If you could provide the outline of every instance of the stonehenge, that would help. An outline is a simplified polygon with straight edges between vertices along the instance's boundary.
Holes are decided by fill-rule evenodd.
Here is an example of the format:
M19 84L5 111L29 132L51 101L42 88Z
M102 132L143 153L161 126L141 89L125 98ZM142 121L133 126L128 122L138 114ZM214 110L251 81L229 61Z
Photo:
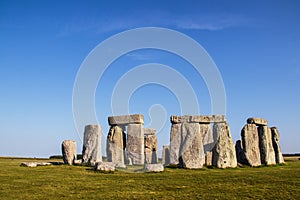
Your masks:
M208 167L225 168L235 168L239 164L255 167L263 165L272 165L285 163L284 161L279 143L280 138L280 134L277 127L268 128L268 121L261 118L247 118L247 124L241 129L241 139L234 144L231 134L229 126L224 115L206 115L192 116L188 115L180 116L171 116L170 145L162 145L162 158L161 163L158 158L158 151L159 147L155 129L149 128L144 128L144 117L140 114L132 114L134 115L112 116L108 117L108 122L110 126L107 136L106 143L106 152L107 158L106 163L102 161L102 149L101 145L102 131L101 125L89 125L85 126L82 153L82 160L76 160L76 141L72 140L64 140L62 144L62 153L64 163L69 165L80 164L94 166L94 170L107 171L113 171L117 168L126 168L126 165L144 165L144 172L159 172L164 170L164 166L175 165L182 168L191 169L199 169L204 166Z
M171 123L170 144L170 164L179 164L180 167L191 169L195 169L202 168L204 164L211 165L221 168L233 167L237 167L236 154L234 144L232 140L230 131L224 115L214 115L206 116L202 115L198 116L189 116L171 116L170 119ZM214 128L212 133L210 125L212 122Z
M158 141L156 135L156 129L144 128L143 123L144 123L144 119L143 115L139 114L133 114L135 115L114 116L108 117L108 122L110 126L110 130L107 139L107 145L106 149L108 161L115 163L119 167L125 167L125 163L131 165L142 165L146 163L149 164L156 164L158 161Z
M246 124L241 131L241 140L236 141L236 147L237 159L239 163L255 167L263 165L272 165L284 163L283 157L280 149L279 142L279 132L276 127L268 128L268 122L266 119L258 118L248 118Z

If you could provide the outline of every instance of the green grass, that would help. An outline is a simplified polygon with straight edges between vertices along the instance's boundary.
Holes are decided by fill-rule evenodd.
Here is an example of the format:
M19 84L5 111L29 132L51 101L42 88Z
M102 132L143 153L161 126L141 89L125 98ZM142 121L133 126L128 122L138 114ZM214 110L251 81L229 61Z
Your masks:
M188 170L173 168L166 168L163 173L130 173L122 171L117 171L113 173L105 173L95 172L88 167L60 165L61 166L40 166L35 168L19 167L20 163L30 159L0 158L0 199L97 199L200 199L198 198L207 199L300 199L300 161L296 160L291 160L285 165L255 168L217 169L212 169ZM128 170L134 171L134 168Z

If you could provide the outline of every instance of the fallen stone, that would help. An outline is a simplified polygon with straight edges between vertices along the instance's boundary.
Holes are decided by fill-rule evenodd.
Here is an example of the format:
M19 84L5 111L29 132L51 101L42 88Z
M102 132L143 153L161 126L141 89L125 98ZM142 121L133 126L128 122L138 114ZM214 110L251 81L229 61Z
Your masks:
M128 163L132 163L134 165L143 165L145 160L144 155L144 129L142 124L129 124L127 130L127 138L126 151L127 155Z
M202 140L202 136L200 133L200 124L196 123L183 123L182 126L182 142L180 150L179 159L179 163L181 167L189 169L197 169L202 168L205 162L205 158Z
M243 128L241 132L242 145L244 160L245 162L241 164L246 164L252 166L259 166L261 165L261 161L259 143L259 138L257 129L256 124L246 124Z
M162 158L162 163L165 167L166 166L170 164L170 145L163 145Z
M170 117L170 120L172 124L183 123L217 123L226 122L226 118L225 115L200 115L192 116L188 115L182 116L176 116L174 115Z
M237 165L235 146L232 139L229 127L227 123L215 123L213 127L213 131L215 135L219 135L215 146L213 149L213 159L212 163L214 167L221 168L235 168Z
M172 124L171 128L170 139L170 164L179 164L179 153L181 145L181 124Z
M160 172L164 171L164 168L162 164L145 164L145 168L144 166L145 172Z
M95 165L94 170L98 171L109 172L115 171L115 164L111 162L96 162Z
M64 140L62 144L62 154L64 163L67 164L71 165L74 164L74 160L75 161L77 157L76 146L76 141L72 140Z
M48 162L39 162L38 161L37 166L48 166L53 164L49 162Z
M261 159L261 163L267 165L272 165L276 164L275 153L273 147L272 140L272 136L271 129L267 126L260 126L258 127L259 141L260 153Z
M140 114L135 114L131 115L127 115L117 116L112 116L108 117L108 121L109 125L113 126L114 125L120 125L137 124L144 124L144 116Z
M82 164L82 160L74 160L74 165L81 165Z
M93 165L91 166L95 165L96 162L101 162L102 160L102 150L101 146L102 134L102 130L101 125L89 125L85 126L83 145L82 156L82 163L84 164Z
M125 166L124 157L124 148L125 150L124 138L125 134L123 128L118 126L111 126L109 133L107 137L107 147L106 145L107 160L108 162L112 162L121 167Z
M278 127L273 127L271 128L272 138L272 142L275 154L276 163L279 164L285 163L284 162L284 160L281 150L279 143L280 138L280 134L277 128Z
M266 119L260 118L248 118L247 121L248 124L255 124L259 126L264 126L268 125L268 121Z
M22 162L20 166L29 167L37 167L37 162Z

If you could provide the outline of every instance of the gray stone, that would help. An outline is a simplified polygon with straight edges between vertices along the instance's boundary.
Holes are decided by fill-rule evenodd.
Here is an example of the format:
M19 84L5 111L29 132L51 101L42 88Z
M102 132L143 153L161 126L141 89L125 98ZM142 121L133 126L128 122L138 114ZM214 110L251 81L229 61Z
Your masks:
M271 128L272 138L272 142L275 154L276 163L279 164L285 163L284 162L284 160L281 150L279 143L280 138L280 134L277 128L278 127L273 127Z
M225 115L200 115L192 116L188 115L182 116L176 116L174 115L170 117L170 120L172 124L183 123L217 123L226 122L226 118Z
M115 164L111 162L96 162L95 165L94 170L98 171L109 172L115 171Z
M132 163L134 165L143 165L144 163L144 129L142 124L129 124L127 130L127 141L126 150L127 155L128 163Z
M170 139L170 164L179 164L179 154L181 143L181 124L172 124L171 128Z
M213 166L217 167L218 168L226 168L230 167L233 168L237 166L237 162L236 155L235 146L232 139L229 127L227 123L215 123L213 129L215 135L219 135L215 146L213 149Z
M144 128L144 135L155 135L156 134L156 130L151 128Z
M260 118L248 118L247 121L248 124L255 124L259 126L264 126L268 125L268 121L266 119Z
M67 164L71 165L75 163L74 162L77 158L76 145L76 141L72 140L64 140L62 144L62 154L64 163Z
M74 160L74 165L81 165L82 164L82 160L81 159L79 160Z
M259 166L261 165L261 161L259 143L259 138L257 129L256 124L246 124L243 128L241 132L242 146L243 151L244 155L244 160L246 162L241 164L247 164L251 166Z
M125 166L124 157L124 151L125 147L124 140L125 134L122 127L116 126L111 126L110 130L107 137L107 147L106 145L107 160L108 162L112 162L116 164L118 166L123 167Z
M182 126L182 137L181 141L182 141L180 150L179 159L180 166L184 168L193 169L197 169L202 168L205 162L205 158L202 140L202 136L200 133L200 124L196 123L183 123Z
M273 147L272 140L272 136L271 129L267 126L260 126L258 127L259 141L260 153L261 159L261 163L267 165L272 165L276 164L275 153Z
M93 165L97 162L101 162L102 160L102 152L101 145L102 133L102 129L100 125L89 125L85 126L83 145L82 156L83 156L82 161L83 164Z
M170 145L163 145L162 156L162 163L165 167L166 166L170 164Z
M116 116L112 116L108 117L108 121L109 125L113 126L114 125L120 125L137 124L144 124L144 119L143 115L139 114L135 114L131 115Z
M48 162L39 162L38 161L37 166L49 166L53 164L49 162Z
M247 160L246 162L245 156L242 145L242 141L241 140L237 140L235 146L237 161L238 163L243 164L247 164L248 166Z
M212 152L209 152L209 151L205 153L205 165L208 166L212 166Z
M37 162L22 162L20 166L29 167L37 167Z
M145 172L160 172L164 171L164 168L162 164L145 164L145 168L144 166Z
M158 161L158 141L154 131L154 135L152 134L145 134L144 142L145 148L145 163L150 164L156 164Z
M204 151L204 153L209 152L211 152L215 144L215 143L212 130L210 124L200 124L200 133L203 139Z

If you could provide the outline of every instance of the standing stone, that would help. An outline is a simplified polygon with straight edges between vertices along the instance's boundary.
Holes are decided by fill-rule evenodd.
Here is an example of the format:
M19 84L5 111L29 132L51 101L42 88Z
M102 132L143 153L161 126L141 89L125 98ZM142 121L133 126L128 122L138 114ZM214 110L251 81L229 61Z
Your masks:
M157 138L155 134L145 134L144 142L145 148L145 163L148 164L156 164L158 161L158 143Z
M170 139L170 164L179 164L179 154L181 143L181 128L182 124L172 124L171 128Z
M211 152L215 144L213 136L213 134L210 124L200 124L200 133L203 139L204 151L204 153L209 152Z
M96 162L101 162L102 160L102 151L101 146L102 130L101 125L87 125L86 127L85 125L84 137L82 154L83 158L82 159L82 163L94 166Z
M181 167L191 169L195 169L202 168L205 162L205 158L202 140L202 136L200 133L200 124L198 123L183 123L182 126L182 140L181 138L182 144L180 150L179 159L179 163Z
M76 141L72 140L64 140L62 144L62 150L63 160L65 164L69 164L70 165L74 164L75 160L77 159L76 146Z
M122 128L118 126L111 126L109 133L107 137L107 148L106 146L107 160L109 162L113 162L118 167L125 167L124 158L124 151L125 147L123 139L125 134Z
M271 128L272 138L272 142L275 154L276 162L277 164L281 164L284 163L284 159L281 151L279 143L280 137L279 131L278 131L277 127L273 127Z
M208 166L212 166L212 152L208 152L210 151L206 152L205 157L205 165Z
M144 163L144 129L142 124L130 124L128 125L127 136L127 146L126 144L127 150L127 155L128 163L131 164L131 163L134 165L143 165Z
M236 145L235 143L235 148L236 152L237 162L241 164L248 164L245 158L245 155L243 149L241 140L237 140Z
M251 166L260 166L261 164L261 160L259 146L259 140L257 128L255 124L246 124L243 128L241 132L242 145L245 161L246 163L243 164L247 164Z
M260 153L261 159L261 163L267 165L272 165L276 164L275 153L273 148L272 139L271 129L267 126L260 126L258 127L259 141Z
M226 168L231 167L233 168L237 166L237 162L236 155L235 146L232 139L229 127L227 123L215 123L213 127L214 135L218 135L217 143L213 149L213 166L220 168Z
M163 145L162 158L162 163L165 167L166 166L170 164L170 145Z

